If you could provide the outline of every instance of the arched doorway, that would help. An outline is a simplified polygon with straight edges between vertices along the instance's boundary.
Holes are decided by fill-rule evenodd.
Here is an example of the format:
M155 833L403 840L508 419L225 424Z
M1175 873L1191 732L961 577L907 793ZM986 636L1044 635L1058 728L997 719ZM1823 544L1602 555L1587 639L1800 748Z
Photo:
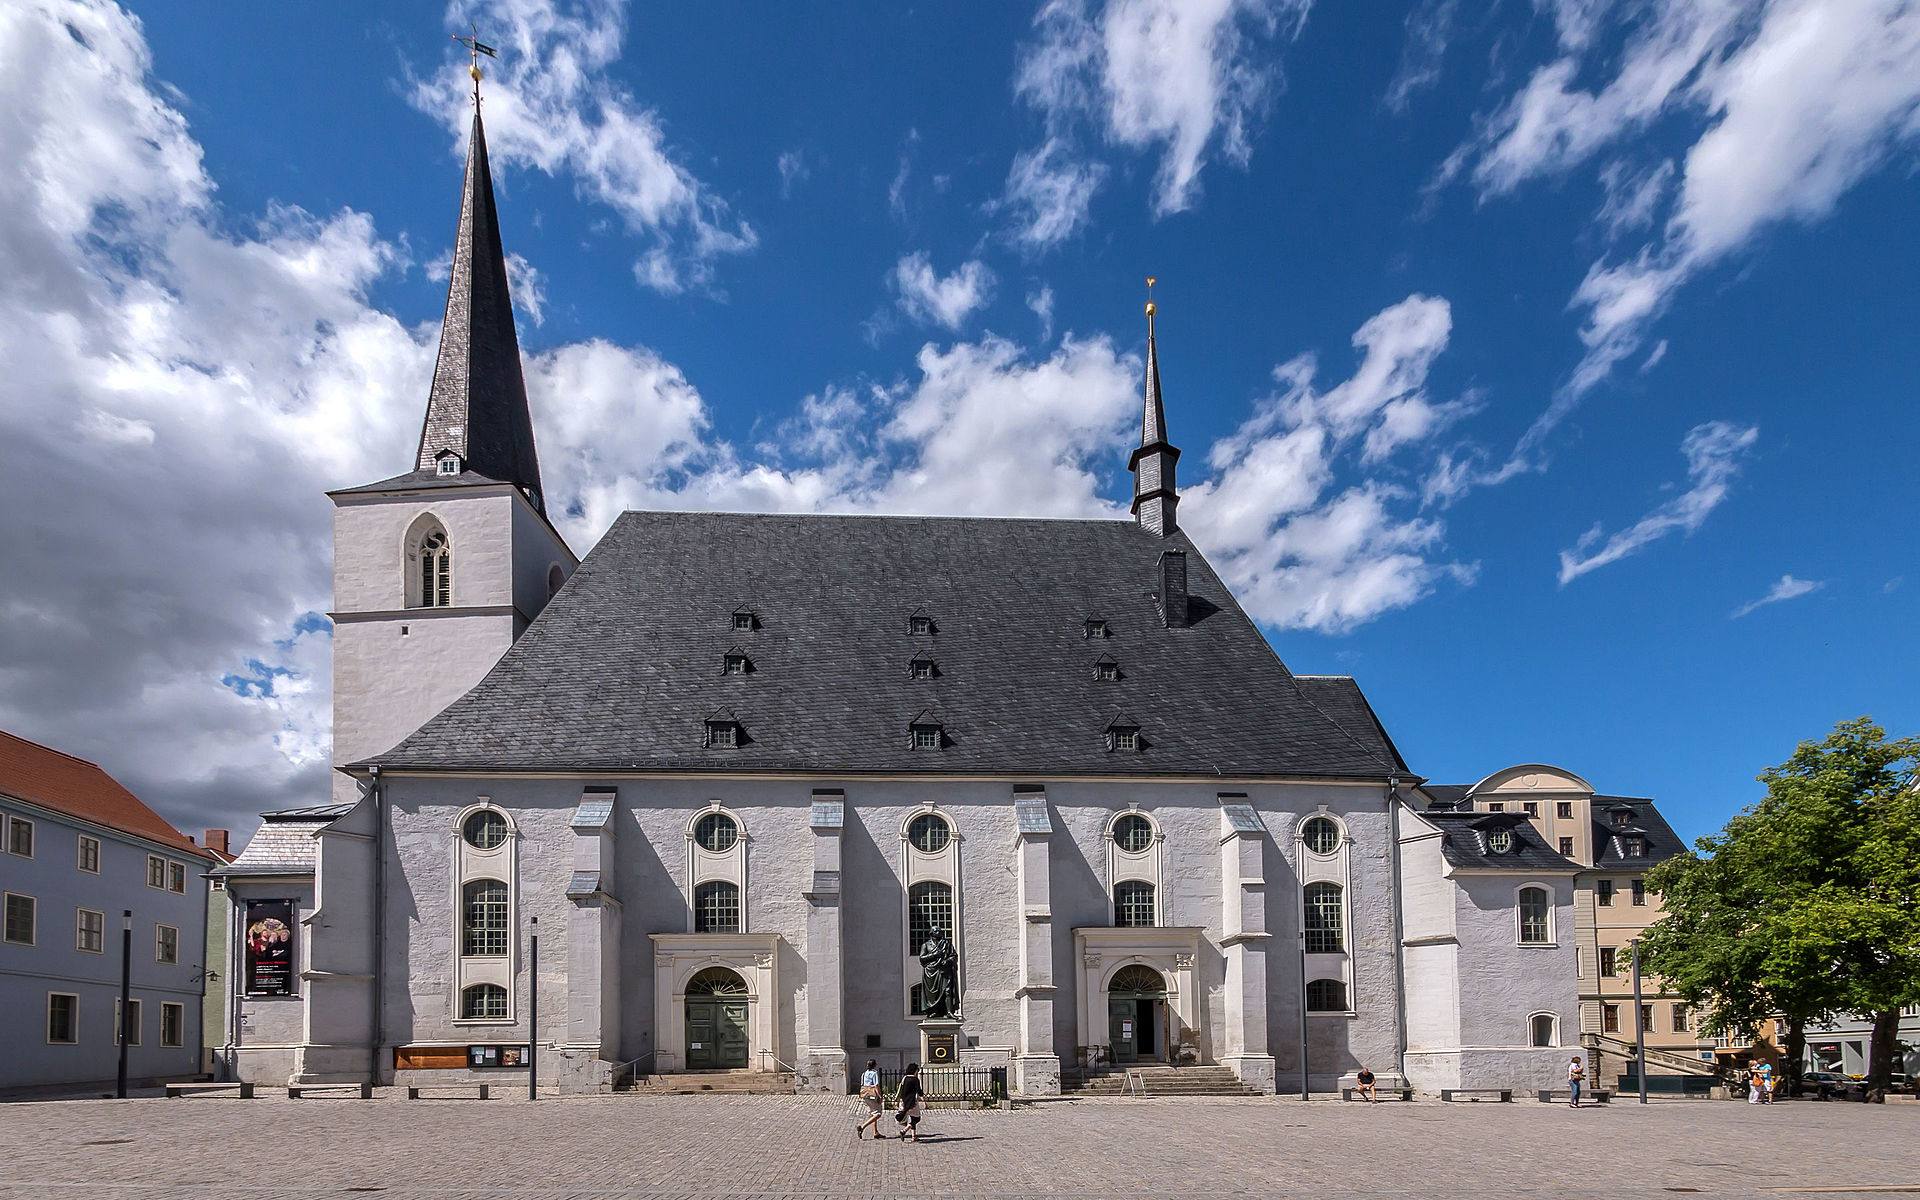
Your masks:
M1115 1063L1165 1060L1167 986L1164 977L1148 966L1134 964L1119 969L1109 983L1109 1042Z
M688 1070L714 1070L746 1068L749 1058L748 1017L748 986L738 973L723 967L707 967L688 980L685 993L686 1061Z

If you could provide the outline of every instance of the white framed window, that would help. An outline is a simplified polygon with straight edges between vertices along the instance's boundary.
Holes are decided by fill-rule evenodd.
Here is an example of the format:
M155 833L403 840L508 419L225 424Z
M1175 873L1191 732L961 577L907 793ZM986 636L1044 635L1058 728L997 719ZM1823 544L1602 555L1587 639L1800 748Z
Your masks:
M34 857L34 823L30 820L9 814L6 819L6 848L8 853L21 857L30 858Z
M908 945L910 956L917 956L921 948L936 936L955 942L954 888L943 881L930 880L913 884L908 891ZM912 983L910 990L910 1011L916 1015L926 1012L919 983Z
M443 523L431 513L420 515L408 532L405 545L404 599L406 608L446 607L451 605L452 584L451 567L451 540Z
M497 879L479 879L465 883L462 895L462 955L477 957L505 957L509 950L509 891L505 882Z
M115 1045L120 1044L122 1029L126 1031L128 1046L139 1046L142 1042L142 1000L132 999L126 1013L126 1020L123 1026L121 1018L122 1014L121 1001L116 996L114 1009L115 1029Z
M683 885L688 911L688 931L698 933L748 933L750 913L747 908L747 855L750 838L739 815L727 809L716 799L690 817L686 826L688 872Z
M25 894L6 892L4 896L4 941L9 944L31 946L36 944L37 908L37 898Z
M1517 939L1520 945L1551 946L1554 942L1552 891L1543 885L1529 884L1516 889L1516 907Z
M1152 815L1132 805L1110 816L1103 835L1107 845L1107 884L1115 928L1152 928L1164 924L1168 918L1161 904L1165 847L1162 831Z
M909 821L907 834L910 844L920 853L930 855L939 854L948 845L952 835L952 828L944 816L936 813L922 813Z
M476 811L470 814L463 823L461 833L463 840L474 849L485 851L495 850L507 840L507 824L504 814L498 810L489 808Z
M153 855L147 855L147 886L154 889L165 890L166 886L166 862L163 858Z
M1633 879L1631 883L1631 906L1645 906L1647 902L1647 894L1644 879Z
M168 867L168 890L177 894L184 894L186 883L186 869L184 864L169 862Z
M46 1042L51 1045L77 1045L79 1029L79 996L73 993L49 992L47 999Z
M507 990L498 984L477 984L465 988L461 995L461 1016L463 1020L506 1020L509 1015Z
M1528 1017L1528 1045L1535 1048L1555 1047L1559 1045L1558 1032L1558 1016L1550 1012L1536 1012Z
M1306 885L1304 892L1304 933L1306 954L1344 952L1344 889L1337 883L1321 881Z
M163 924L155 924L155 961L164 964L178 964L179 932L177 927Z
M81 908L76 910L76 950L88 953L102 953L104 949L104 912Z
M1114 885L1115 926L1125 928L1150 928L1156 926L1156 890L1153 883L1141 880L1125 880Z
M943 744L943 731L941 725L932 723L917 723L910 726L910 747L917 751L939 751Z
M1302 827L1301 837L1309 853L1322 857L1330 856L1336 852L1341 842L1341 830L1336 822L1326 816L1315 816L1307 820Z
M164 1001L161 1005L160 1036L160 1043L163 1047L174 1048L182 1047L184 1043L184 1004Z
M944 938L960 954L961 970L966 968L960 913L960 851L963 834L952 813L926 804L906 814L898 827L901 848L900 879L905 886L902 915L902 978L906 1015L917 1018L926 1012L920 982L920 955L934 937Z
M98 839L83 834L78 836L77 849L77 869L82 872L96 874L100 872L100 843Z
M456 1020L511 1020L518 923L515 849L518 837L511 816L484 796L453 816L448 832L453 858L452 906L453 968L446 1003ZM475 999L483 986L498 989L497 1004L491 999L479 1007L489 1015L475 1016Z
M1326 978L1313 979L1306 985L1306 1011L1322 1013L1350 1011L1345 980Z
M713 880L695 886L693 907L694 933L741 933L742 910L740 889L735 883L723 880Z
M1602 1014L1603 1032L1614 1033L1619 1032L1619 1005L1614 1003L1604 1003L1602 1007Z

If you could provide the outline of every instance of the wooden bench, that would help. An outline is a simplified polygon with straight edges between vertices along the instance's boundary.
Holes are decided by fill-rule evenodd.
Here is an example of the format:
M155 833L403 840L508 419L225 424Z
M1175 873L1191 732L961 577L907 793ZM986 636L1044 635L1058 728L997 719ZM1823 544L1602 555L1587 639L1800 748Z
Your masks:
M1512 1103L1512 1090L1497 1088L1476 1088L1472 1089L1442 1089L1439 1096L1443 1102L1453 1102L1456 1096L1470 1096L1469 1102L1477 1102L1481 1096L1494 1096L1501 1103Z
M254 1097L254 1084L249 1082L223 1082L202 1081L183 1083L168 1083L164 1085L166 1096L170 1098L177 1098L192 1093L207 1091L225 1091L229 1089L237 1089L238 1098L249 1099Z
M422 1100L422 1092L428 1090L458 1090L464 1094L472 1092L477 1089L477 1099L486 1100L490 1098L490 1085L485 1083L446 1083L448 1084L409 1085L406 1090L408 1100Z
M1400 1100L1410 1102L1413 1098L1414 1089L1410 1086L1400 1087L1387 1087L1375 1086L1376 1097L1382 1095L1396 1097ZM1358 1086L1342 1088L1342 1095L1343 1101L1352 1101L1360 1094Z
M1603 1090L1583 1091L1582 1103L1606 1104L1610 1102L1613 1093ZM1538 1094L1539 1103L1553 1103L1556 1097L1567 1097L1571 1101L1571 1092L1567 1089L1539 1089Z
M372 1084L368 1083L342 1083L336 1084L292 1085L287 1086L288 1099L301 1099L305 1093L331 1091L354 1091L359 1099L372 1099Z

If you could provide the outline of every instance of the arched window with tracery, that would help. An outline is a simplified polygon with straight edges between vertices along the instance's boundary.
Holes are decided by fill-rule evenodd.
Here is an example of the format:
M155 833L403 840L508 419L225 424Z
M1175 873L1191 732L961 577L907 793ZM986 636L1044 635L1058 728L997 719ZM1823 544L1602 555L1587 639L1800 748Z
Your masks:
M1305 949L1307 953L1338 953L1343 951L1343 889L1337 884L1325 882L1308 884L1305 890Z
M451 607L452 585L451 562L451 541L447 531L439 519L431 514L425 514L416 520L406 539L405 607Z

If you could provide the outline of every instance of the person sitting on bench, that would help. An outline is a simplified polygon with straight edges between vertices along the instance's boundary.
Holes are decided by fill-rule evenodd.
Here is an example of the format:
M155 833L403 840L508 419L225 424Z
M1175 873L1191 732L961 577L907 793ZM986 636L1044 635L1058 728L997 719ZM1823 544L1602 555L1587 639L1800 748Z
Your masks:
M1357 1075L1357 1088L1363 1099L1369 1102L1377 1102L1377 1096L1375 1092L1375 1076L1368 1068L1363 1065Z

